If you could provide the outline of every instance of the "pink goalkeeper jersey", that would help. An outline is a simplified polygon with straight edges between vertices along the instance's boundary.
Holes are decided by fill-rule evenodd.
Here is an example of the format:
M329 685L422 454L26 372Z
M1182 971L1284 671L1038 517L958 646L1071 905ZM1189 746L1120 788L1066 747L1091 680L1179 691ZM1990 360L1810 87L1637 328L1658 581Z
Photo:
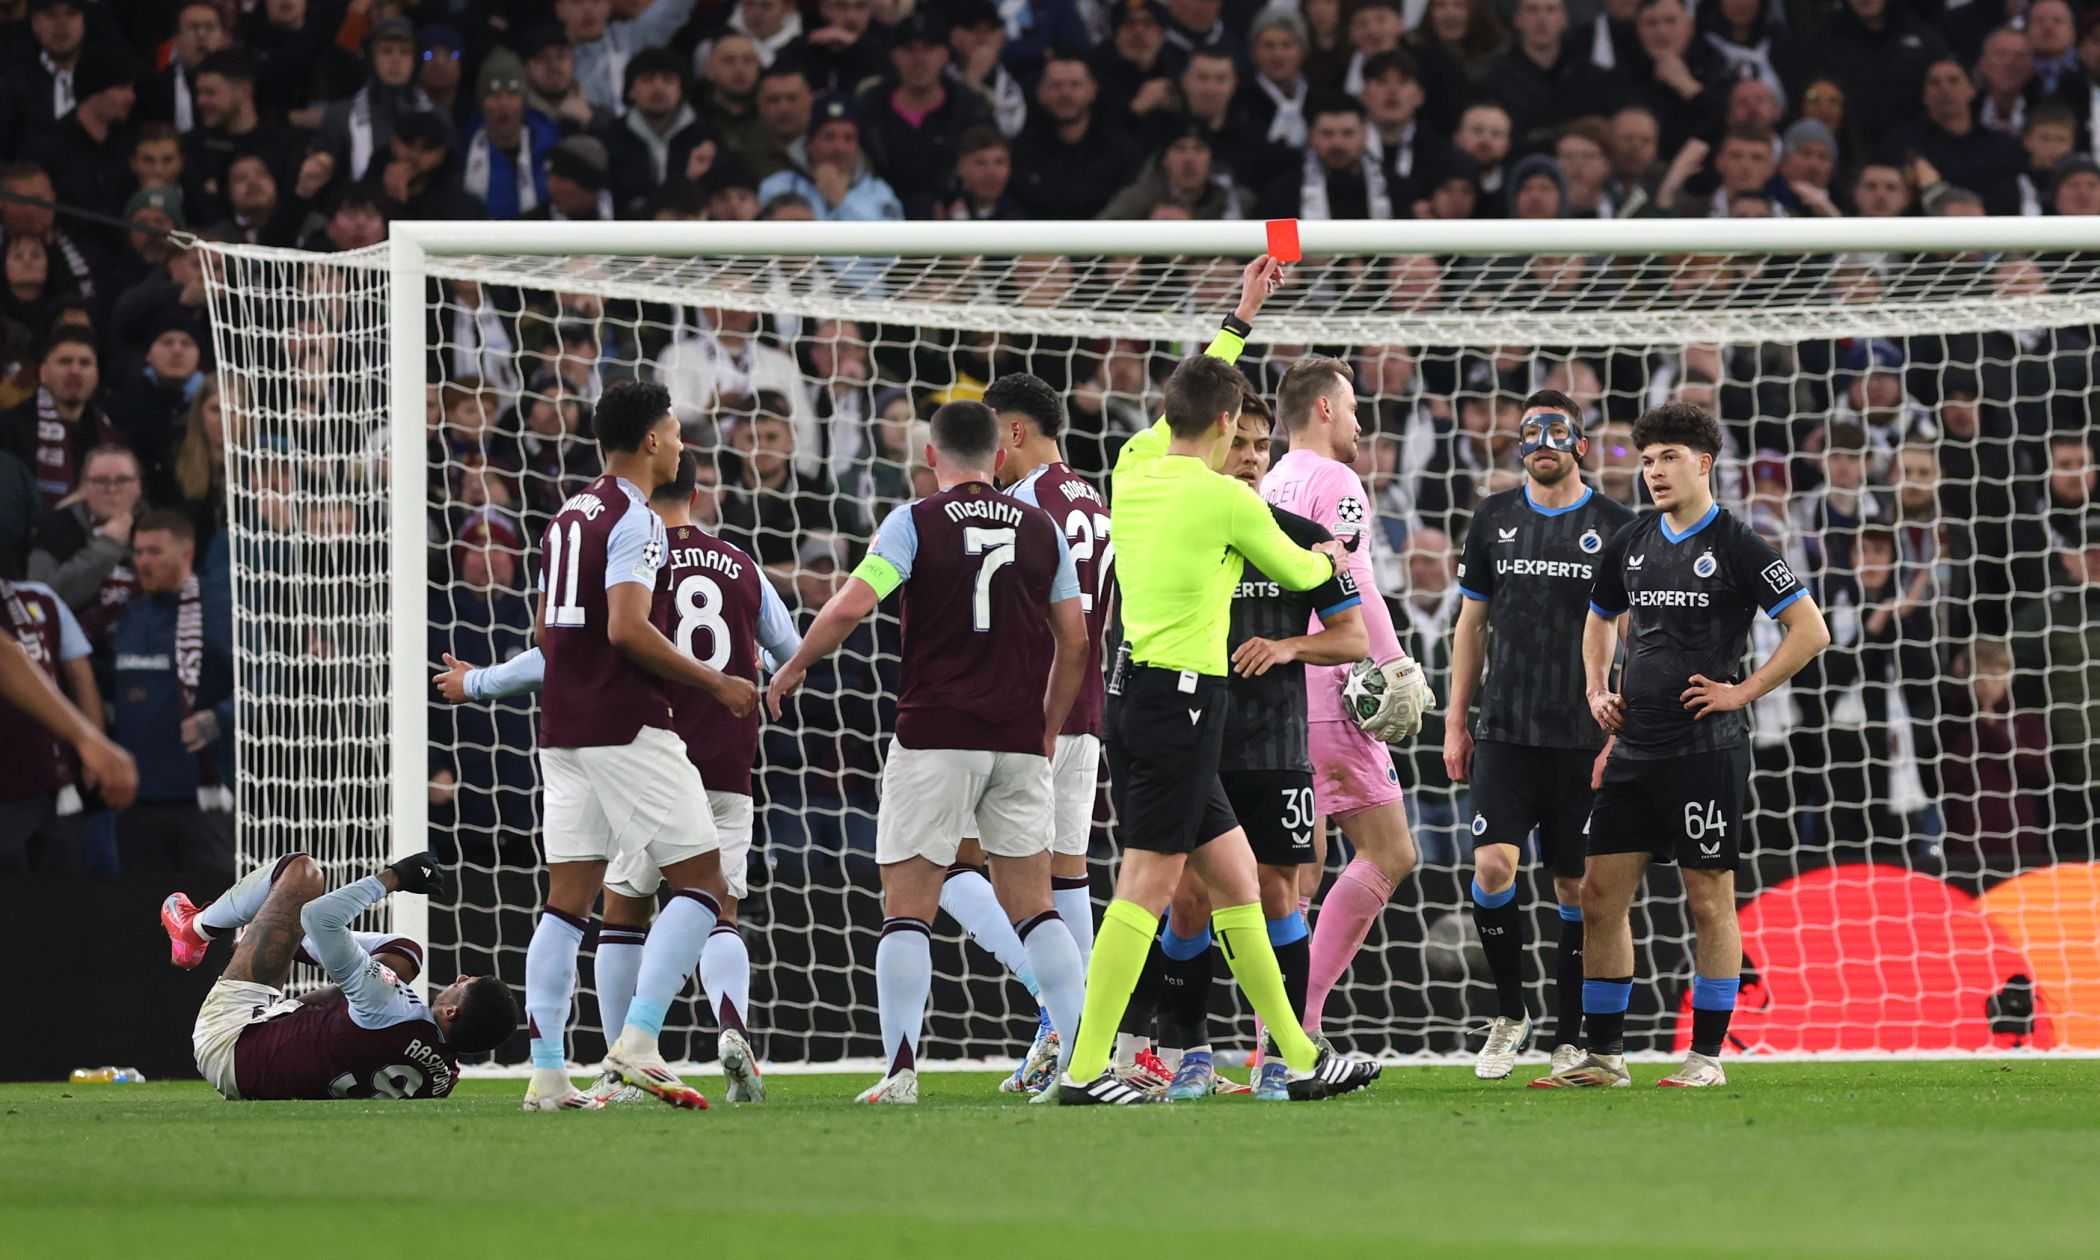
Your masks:
M1383 663L1403 654L1387 607L1378 594L1372 571L1368 532L1372 525L1369 501L1359 477L1350 467L1330 458L1295 449L1285 454L1263 479L1262 495L1270 504L1310 519L1328 529L1340 542L1356 544L1348 564L1364 597L1361 608L1369 639L1371 658ZM1340 693L1349 666L1307 666L1308 719L1313 722L1345 719ZM1316 615L1310 619L1309 632L1321 626Z

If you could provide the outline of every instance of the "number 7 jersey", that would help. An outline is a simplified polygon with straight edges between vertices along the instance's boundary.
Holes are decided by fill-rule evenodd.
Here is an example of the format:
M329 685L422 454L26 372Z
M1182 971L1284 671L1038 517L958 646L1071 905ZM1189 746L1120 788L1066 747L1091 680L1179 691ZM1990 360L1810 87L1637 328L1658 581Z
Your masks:
M1079 595L1078 582L1063 535L1045 512L1001 494L986 482L966 482L896 509L883 522L867 557L855 574L884 597L902 584L902 683L895 736L908 749L954 749L1043 754L1043 699L1055 651L1048 606Z
M1014 499L1041 507L1064 535L1077 576L1088 629L1089 655L1086 675L1061 735L1102 735L1104 689L1102 665L1105 624L1114 596L1114 554L1108 507L1097 488L1060 461L1040 466L1007 491Z

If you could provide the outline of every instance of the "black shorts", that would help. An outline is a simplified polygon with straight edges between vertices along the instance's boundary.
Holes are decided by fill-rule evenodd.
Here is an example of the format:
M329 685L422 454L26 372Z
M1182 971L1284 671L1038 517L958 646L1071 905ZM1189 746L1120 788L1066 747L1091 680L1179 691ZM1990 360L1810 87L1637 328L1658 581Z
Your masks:
M1112 703L1107 748L1118 835L1123 848L1185 854L1239 825L1218 775L1231 700L1226 679L1134 665L1128 670L1120 696Z
M1480 742L1475 746L1470 779L1470 798L1474 811L1471 826L1474 845L1509 844L1522 847L1525 837L1537 828L1540 859L1560 878L1578 878L1583 874L1586 851L1584 834L1595 795L1589 783L1596 754L1578 749L1531 747L1495 742Z
M1685 869L1736 870L1741 847L1743 807L1752 760L1747 745L1666 759L1634 760L1615 754L1607 765L1590 823L1588 853L1592 855L1646 852L1661 862L1675 862Z
M1275 866L1295 866L1313 862L1315 817L1311 773L1298 771L1258 770L1225 771L1221 777L1232 810L1246 832L1257 863Z

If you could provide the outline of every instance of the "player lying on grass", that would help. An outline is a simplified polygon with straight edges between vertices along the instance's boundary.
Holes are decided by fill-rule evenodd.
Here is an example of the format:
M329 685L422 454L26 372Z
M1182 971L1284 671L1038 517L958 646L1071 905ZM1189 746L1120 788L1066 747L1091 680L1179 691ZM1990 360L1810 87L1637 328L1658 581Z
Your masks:
M719 841L724 887L719 918L699 956L699 975L719 1023L718 1052L730 1102L762 1102L763 1077L745 1025L750 985L750 955L736 927L739 902L746 894L754 814L751 781L761 726L756 707L739 717L701 689L667 681L673 724L701 780ZM689 451L681 453L677 475L650 494L650 507L665 525L667 548L654 600L653 619L685 655L737 678L758 682L761 648L777 663L789 659L801 642L785 606L749 555L691 522L690 508L697 483L698 459ZM608 1048L620 1033L634 995L646 935L663 877L645 853L615 860L606 873L604 917L595 952L597 989L602 1024ZM537 691L544 685L545 655L537 647L499 665L476 670L448 654L432 685L453 703L491 700ZM605 1102L636 1102L647 1096L607 1065L589 1093Z
M1343 567L1328 584L1305 592L1289 591L1248 562L1230 604L1231 712L1219 777L1254 852L1263 916L1293 1010L1303 1016L1311 957L1305 916L1298 904L1299 868L1313 859L1314 804L1306 703L1307 666L1345 665L1362 659L1369 648L1354 574ZM1157 965L1160 975L1141 980L1140 989L1155 991L1160 1066L1172 1073L1166 1096L1173 1101L1195 1101L1215 1092L1241 1092L1216 1073L1207 1030L1213 971L1209 900L1201 881L1185 870L1149 969ZM1272 425L1267 407L1252 393L1246 398L1224 471L1257 492L1270 464ZM1287 1096L1287 1069L1273 1054L1256 1069L1253 1092L1267 1101ZM1294 542L1307 547L1332 538L1328 530L1293 513L1272 507L1277 523ZM1315 616L1322 628L1307 633Z
M1713 500L1710 476L1722 442L1716 419L1694 405L1671 402L1637 419L1632 435L1656 512L1642 515L1615 535L1601 552L1582 639L1587 696L1596 723L1615 737L1590 822L1582 900L1584 928L1584 1059L1531 1083L1536 1087L1621 1087L1631 1084L1622 1048L1635 959L1628 911L1650 862L1679 864L1696 936L1692 1046L1685 1062L1659 1085L1702 1088L1726 1083L1719 1057L1736 1001L1742 957L1734 887L1750 761L1746 707L1792 677L1831 641L1824 617L1788 565L1763 539ZM1736 681L1752 619L1761 608L1787 631L1772 655L1747 678ZM1626 663L1618 690L1608 685L1622 618L1630 618Z
M796 655L773 677L766 699L775 719L815 662L834 652L886 596L902 587L902 682L896 730L885 756L876 838L886 917L874 960L886 1074L857 1098L865 1103L910 1104L918 1102L916 1059L931 984L930 925L965 826L973 822L991 862L992 881L1067 1047L1081 1011L1084 975L1073 936L1053 906L1050 877L1053 818L1052 759L1088 662L1079 583L1063 534L1042 510L998 494L991 481L1001 459L994 414L979 402L943 404L933 415L927 456L940 491L890 512L861 566L821 611Z
M493 1051L517 1030L521 1012L507 985L495 976L461 976L426 1004L410 984L421 968L421 946L394 935L351 932L347 925L395 891L443 895L446 882L431 853L421 853L330 893L313 858L297 853L255 870L200 911L180 892L167 897L161 912L175 966L194 968L204 959L210 939L248 928L199 1010L192 1036L199 1073L228 1100L379 1098L414 1099L444 1097L455 1087L459 1057ZM334 984L292 999L282 992L294 960L319 964Z

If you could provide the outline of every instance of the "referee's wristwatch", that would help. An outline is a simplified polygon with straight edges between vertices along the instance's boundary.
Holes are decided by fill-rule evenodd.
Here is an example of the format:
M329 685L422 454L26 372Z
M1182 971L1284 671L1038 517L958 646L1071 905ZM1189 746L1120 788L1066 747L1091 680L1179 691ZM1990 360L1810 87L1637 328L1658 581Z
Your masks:
M1223 318L1221 324L1222 330L1231 333L1243 341L1251 335L1252 327L1251 323L1241 319L1232 313L1227 313Z

